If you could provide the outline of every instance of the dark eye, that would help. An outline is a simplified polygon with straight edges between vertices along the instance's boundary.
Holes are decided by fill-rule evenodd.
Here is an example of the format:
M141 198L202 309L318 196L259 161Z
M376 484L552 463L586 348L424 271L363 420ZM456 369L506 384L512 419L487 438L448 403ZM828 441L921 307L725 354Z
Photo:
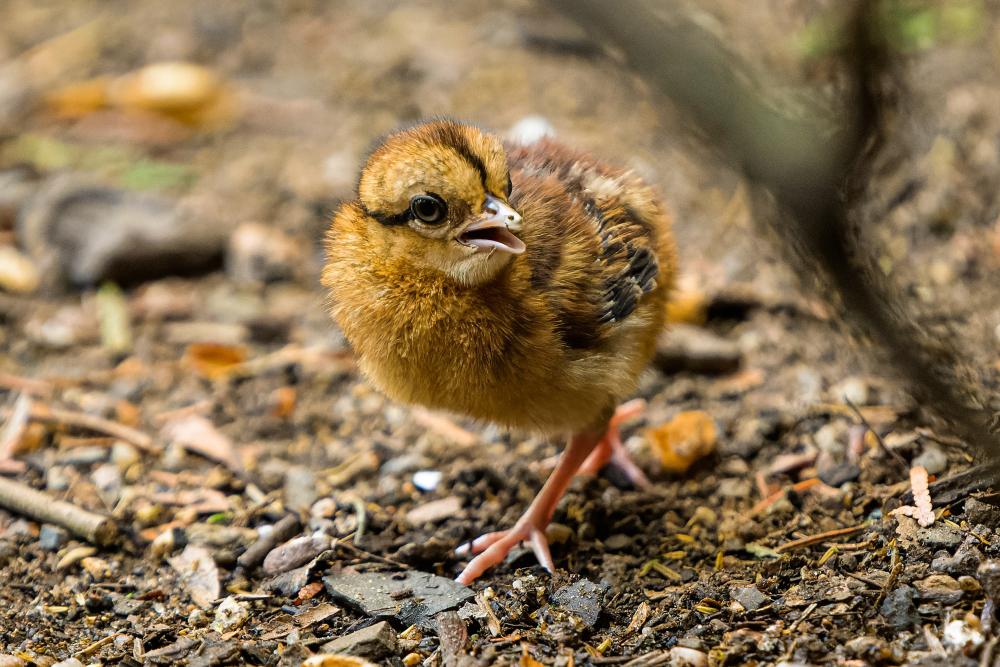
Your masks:
M439 196L432 194L414 196L410 202L410 211L415 218L427 224L436 224L441 222L445 219L447 211L447 205Z
M510 175L508 175L506 192L506 196L509 198L512 192L513 186L512 181Z

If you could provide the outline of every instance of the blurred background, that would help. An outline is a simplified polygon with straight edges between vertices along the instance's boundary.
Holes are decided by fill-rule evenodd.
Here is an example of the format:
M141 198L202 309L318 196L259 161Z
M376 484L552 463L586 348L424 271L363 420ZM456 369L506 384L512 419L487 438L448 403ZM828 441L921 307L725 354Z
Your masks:
M435 114L466 120L522 142L549 135L637 172L660 190L675 220L682 274L670 317L674 324L640 390L651 404L630 445L665 480L659 500L643 505L612 481L578 491L557 520L580 543L556 558L560 566L612 585L618 597L603 610L603 625L566 626L558 640L526 616L547 603L535 598L503 617L553 654L615 636L613 655L639 655L690 635L693 650L709 651L732 626L693 631L705 618L689 610L700 597L731 599L719 562L753 582L759 563L744 547L856 523L872 516L894 485L907 481L845 406L848 397L900 455L938 474L969 462L961 450L929 435L916 407L847 340L823 294L802 291L781 247L752 222L750 186L696 124L632 70L616 48L541 1L202 2L6 0L0 4L0 420L0 472L92 510L112 512L142 549L102 554L109 576L81 570L67 580L53 568L68 548L64 539L40 545L39 526L0 509L0 537L35 556L0 558L0 573L38 586L0 592L10 624L0 631L0 648L66 656L99 632L71 613L49 627L27 611L40 604L59 606L97 580L124 582L143 593L177 576L147 545L176 527L187 530L189 543L210 543L224 589L258 590L261 580L234 568L235 556L289 509L334 537L353 536L364 516L365 552L454 577L453 544L513 516L538 488L546 470L530 463L557 452L556 445L392 404L367 387L329 318L319 284L322 235L338 202L351 198L364 153L379 134ZM880 4L891 106L861 210L878 266L931 324L954 326L985 384L1000 372L1000 3L990 0L884 0ZM822 0L707 1L646 4L652 11L692 21L766 82L765 98L785 112L838 122L844 113L846 73L839 56L842 3ZM831 655L846 636L869 635L900 655L934 649L890 630L914 625L875 613L875 625L846 617L802 653L803 658ZM136 442L42 415L49 407L96 416L150 435ZM169 643L178 627L201 627L171 589L158 616L172 630L147 641L146 651ZM692 428L673 421L681 411L697 411L714 426L694 456L673 450ZM759 503L814 478L825 489L765 514ZM626 633L637 599L652 605L661 635ZM732 659L776 659L792 647L732 642ZM316 633L331 639L365 624L365 614L347 610ZM640 566L683 547L688 555L667 574ZM121 630L141 637L142 622L111 614ZM792 576L775 567L767 594L776 595ZM203 526L238 527L218 545ZM251 613L273 620L277 607L257 602ZM934 546L921 563L908 582L926 576ZM697 543L669 542L685 525ZM968 610L981 610L982 593L965 597ZM509 587L510 569L485 580ZM944 622L946 610L924 610L924 618ZM714 521L691 525L701 506Z

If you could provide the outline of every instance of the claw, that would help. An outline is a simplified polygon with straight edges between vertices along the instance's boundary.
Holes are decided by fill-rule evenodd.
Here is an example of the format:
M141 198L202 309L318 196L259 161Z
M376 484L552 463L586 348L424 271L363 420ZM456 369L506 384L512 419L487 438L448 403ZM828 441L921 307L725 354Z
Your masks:
M520 522L509 530L488 533L460 547L455 551L461 555L472 553L478 554L464 569L456 579L459 584L468 585L488 569L502 562L513 548L524 541L530 545L539 563L550 573L554 572L555 567L544 530L525 522Z

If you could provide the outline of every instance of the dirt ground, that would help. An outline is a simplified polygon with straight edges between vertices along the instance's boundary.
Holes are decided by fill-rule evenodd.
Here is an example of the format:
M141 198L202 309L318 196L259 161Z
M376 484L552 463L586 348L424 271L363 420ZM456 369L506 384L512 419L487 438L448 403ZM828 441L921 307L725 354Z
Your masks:
M911 467L941 478L969 467L970 456L850 343L819 294L803 293L777 247L752 222L746 185L684 117L566 18L531 0L403 3L8 0L0 5L0 455L0 479L20 482L81 509L112 517L119 533L108 541L0 508L0 664L297 664L317 653L351 654L378 664L662 665L990 665L997 639L992 596L1000 586L1000 509L986 489L939 508L930 527L891 511L910 488ZM371 140L400 124L441 113L513 134L550 128L560 139L635 170L658 187L675 218L682 272L672 328L640 386L649 407L624 433L655 488L639 492L613 470L573 483L550 532L558 572L549 576L524 549L466 589L449 584L465 562L452 549L473 536L512 524L540 487L561 444L394 404L367 386L329 317L319 283L320 239L337 202L349 196ZM987 385L1000 374L1000 3L970 0L941 3L892 1L896 103L886 152L866 203L881 266L934 324L950 323ZM834 3L792 0L744 3L715 0L685 9L776 82L789 101L806 94L835 99L837 67L823 36ZM689 470L669 472L654 442L697 439L707 449ZM690 410L711 426L698 437L676 415ZM145 70L148 65L179 60L204 66Z

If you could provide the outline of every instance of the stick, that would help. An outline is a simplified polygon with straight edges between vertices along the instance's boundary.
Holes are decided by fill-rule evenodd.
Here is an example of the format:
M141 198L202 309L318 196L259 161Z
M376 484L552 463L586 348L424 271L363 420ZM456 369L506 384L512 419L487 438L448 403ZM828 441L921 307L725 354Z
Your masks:
M259 539L237 558L237 564L244 568L252 568L262 563L267 554L278 545L292 538L299 530L301 525L298 517L291 513L278 521L268 535Z
M864 416L860 409L845 395L844 399L846 403L851 409L857 417L863 426L867 428L872 433L881 449L892 458L899 465L906 470L909 467L903 458L896 452L890 449L885 442L882 437L872 426Z
M146 452L157 454L161 453L161 449L155 444L150 436L136 429L114 421L80 412L51 407L35 403L32 407L30 416L31 420L43 423L81 428L100 433L125 441ZM0 418L6 419L11 415L9 410L0 409Z
M99 546L106 546L114 540L118 531L116 523L108 517L93 513L66 502L58 500L29 486L13 480L0 478L0 506L14 512L42 522L46 522L58 525Z
M867 527L865 524L851 527L833 530L794 540L781 545L775 548L775 552L782 553L797 548L808 546L830 539L854 534L863 530Z

